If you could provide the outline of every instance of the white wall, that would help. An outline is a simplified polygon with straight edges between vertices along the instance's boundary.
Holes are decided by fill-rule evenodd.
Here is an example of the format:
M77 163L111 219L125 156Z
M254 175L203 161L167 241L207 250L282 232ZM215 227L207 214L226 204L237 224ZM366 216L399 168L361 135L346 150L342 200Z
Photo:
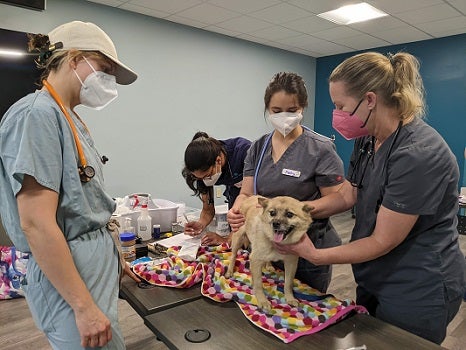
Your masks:
M118 99L102 111L93 111L80 106L77 111L90 129L100 153L107 155L110 160L104 167L108 192L116 197L135 192L149 192L154 197L168 199L176 202L183 201L189 205L199 207L201 202L192 196L180 174L183 164L184 149L196 131L202 130L219 139L242 136L253 140L272 129L263 119L263 95L266 87L273 74L280 71L292 71L302 75L306 82L310 99L310 105L304 116L304 124L313 128L316 60L310 57L264 46L201 30L81 0L47 0L47 10L41 12L0 4L0 27L24 32L47 33L56 26L74 20L92 21L107 32L114 42L120 59L139 74L138 80L130 86L120 86Z

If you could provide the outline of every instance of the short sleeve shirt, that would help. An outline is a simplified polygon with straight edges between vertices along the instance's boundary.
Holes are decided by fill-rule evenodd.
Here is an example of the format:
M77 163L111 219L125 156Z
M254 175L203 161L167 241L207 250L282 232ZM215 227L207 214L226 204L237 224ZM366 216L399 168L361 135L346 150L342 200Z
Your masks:
M289 146L278 162L274 163L272 156L272 146L270 141L266 146L257 176L257 193L267 197L272 197L285 195L293 197L301 201L315 200L321 197L319 187L329 187L337 185L344 181L344 171L342 161L337 154L334 143L329 139L312 131L304 129L303 133ZM263 146L269 135L265 135L252 144L245 161L244 176L250 176L254 177Z
M81 183L78 172L78 159L77 150L71 129L65 117L49 93L45 91L37 91L21 99L8 110L0 124L0 195L0 211L3 225L16 247L22 251L29 253L30 249L20 226L16 196L21 189L25 174L31 176L41 185L58 193L59 197L57 212L57 222L67 240L72 240L85 233L93 231L105 226L115 208L114 200L104 191L102 164L92 138L73 112L69 111L73 119L88 164L94 168L96 173L93 179L86 183Z
M399 302L444 303L444 285L452 297L461 294L464 275L464 259L457 243L456 216L458 209L458 188L459 170L455 157L441 136L422 120L417 120L402 127L395 139L395 132L386 140L372 157L365 150L370 136L356 140L348 174L354 174L350 180L357 183L363 178L362 187L358 189L356 208L356 220L351 239L356 240L371 235L375 226L377 216L376 209L378 202L390 210L401 213L419 215L419 218L407 237L401 244L385 255L369 262L353 265L355 278L359 285L380 298L396 298Z
M238 137L220 141L225 147L227 159L226 163L222 169L222 174L216 184L219 185L225 185L225 190L224 195L227 199L230 207L231 207L239 194L241 188L243 176L244 161L251 143L252 142L242 137Z

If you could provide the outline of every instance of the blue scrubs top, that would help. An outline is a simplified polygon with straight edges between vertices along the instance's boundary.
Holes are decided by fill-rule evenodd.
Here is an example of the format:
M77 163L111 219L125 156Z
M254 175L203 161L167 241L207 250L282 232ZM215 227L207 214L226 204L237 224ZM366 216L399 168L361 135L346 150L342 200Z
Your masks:
M101 160L90 135L74 113L70 111L76 127L88 165L94 167L96 173L94 178L85 184L80 181L77 167L78 157L76 146L70 126L56 103L47 91L37 91L26 96L13 105L1 120L0 127L0 194L0 210L2 222L13 243L20 251L30 252L29 246L19 224L19 219L16 196L21 189L24 175L31 175L41 185L59 193L59 201L57 211L57 222L67 241L75 239L81 235L105 227L115 207L114 201L104 190Z
M222 174L215 184L218 185L225 185L225 190L223 194L226 198L230 209L240 192L242 183L243 175L244 161L251 143L252 142L242 137L220 140L226 151L227 160L225 164L222 168Z

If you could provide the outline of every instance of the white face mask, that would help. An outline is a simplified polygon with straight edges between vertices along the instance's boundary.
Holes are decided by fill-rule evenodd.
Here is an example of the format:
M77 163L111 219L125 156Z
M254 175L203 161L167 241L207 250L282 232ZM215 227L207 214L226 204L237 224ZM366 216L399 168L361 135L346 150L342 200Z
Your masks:
M74 72L81 84L80 97L80 101L82 105L98 110L103 109L118 96L116 78L114 76L101 71L96 71L84 56L84 59L94 72L89 74L83 82L74 69Z
M293 130L299 125L303 117L301 113L282 112L278 113L270 114L269 112L268 118L275 130L279 132L285 137Z
M214 186L222 174L221 168L220 171L217 173L216 173L209 177L203 179L204 184L209 187L212 186Z

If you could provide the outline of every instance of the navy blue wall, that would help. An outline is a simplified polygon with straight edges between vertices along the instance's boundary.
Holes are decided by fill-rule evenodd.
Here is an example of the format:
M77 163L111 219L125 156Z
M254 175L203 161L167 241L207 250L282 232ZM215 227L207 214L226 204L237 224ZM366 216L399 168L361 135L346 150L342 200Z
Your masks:
M464 155L466 140L466 34L462 34L448 37L378 48L371 50L383 53L405 51L411 53L419 59L421 64L421 72L426 92L427 112L426 121L442 135L456 156L461 173L460 183L466 183L465 173L466 169ZM357 53L350 53L318 58L316 69L316 93L314 127L317 132L326 135L336 135L335 141L339 155L343 160L347 169L350 155L353 147L353 141L348 141L343 138L332 128L331 123L333 106L328 91L328 78L332 70L346 58Z

